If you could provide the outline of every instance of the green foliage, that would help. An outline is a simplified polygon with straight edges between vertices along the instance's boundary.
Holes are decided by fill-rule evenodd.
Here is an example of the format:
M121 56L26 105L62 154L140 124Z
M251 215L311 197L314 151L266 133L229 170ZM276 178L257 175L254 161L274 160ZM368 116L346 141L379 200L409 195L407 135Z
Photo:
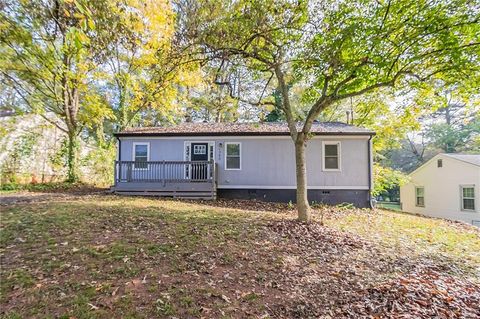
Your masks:
M94 117L91 112L85 117L84 97L90 93L89 82L93 71L96 67L95 62L103 55L99 42L103 42L101 33L96 32L94 20L109 11L98 11L106 1L59 1L46 3L42 1L10 1L4 7L1 14L2 24L0 30L0 41L3 58L0 62L2 82L14 89L22 102L18 107L25 111L39 114L66 133L69 138L68 171L68 180L78 181L77 158L78 135L86 124ZM47 113L55 114L60 121L50 118Z
M281 93L279 89L278 88L273 91L272 95L274 98L274 108L266 115L265 120L267 122L275 122L286 121L282 112L281 99Z
M29 132L20 136L14 143L12 152L9 156L18 160L28 160L32 154L35 145L38 139L38 135L34 132Z
M237 63L260 75L268 76L276 62L280 63L291 92L300 93L298 97L292 96L298 108L307 105L306 112L323 94L337 100L369 92L379 87L393 85L405 80L411 85L420 80L442 75L452 77L459 74L463 78L466 72L478 71L478 54L476 36L480 32L473 4L465 0L450 0L427 4L423 1L366 2L360 1L338 1L334 3L315 1L308 2L272 1L243 1L221 2L203 1L194 14L195 21L191 22L202 44L215 52L238 58Z
M69 181L79 180L79 138L93 132L101 148L105 138L109 139L113 130L140 123L155 125L162 121L173 121L178 114L179 88L184 85L194 85L199 79L189 71L197 69L194 64L188 64L181 60L184 56L173 51L174 17L170 1L103 0L49 1L19 1L11 0L2 6L0 29L0 48L2 55L0 62L0 77L7 93L11 90L20 103L11 103L14 99L5 99L6 103L15 105L18 110L39 114L63 131L68 137L66 174Z
M467 124L461 129L459 129L450 124L444 123L436 123L431 125L426 132L426 136L431 142L432 146L442 150L447 153L456 153L464 151L480 151L474 144L474 138L480 134L480 121L476 120Z
M408 178L405 174L401 172L387 167L383 167L378 164L374 164L374 188L372 192L372 196L384 195L393 189L398 189L402 185L408 182Z
M116 144L112 142L111 143L101 146L95 148L90 151L84 160L84 163L88 170L89 181L94 185L105 186L109 186L113 184L113 176L114 170L113 170L116 153Z
M430 86L423 86L416 91L415 102L421 107L428 108L430 111L421 120L424 125L423 133L428 142L430 148L449 153L474 151L478 151L475 146L475 140L480 134L480 95L478 91L478 84L480 77L477 73L463 80L461 85L441 80L434 81Z
M10 182L6 183L2 183L0 186L0 190L3 191L14 191L22 189L20 188L22 187L18 184Z
M326 121L339 121L346 122L346 112L349 112L350 122L355 125L368 128L374 130L376 134L373 140L374 151L378 154L390 149L398 148L405 137L407 133L420 129L421 125L419 119L430 111L407 100L402 103L396 102L402 92L396 95L390 90L383 89L372 93L342 101L331 108L324 111L320 118Z
M220 87L212 81L209 78L213 72L211 69L205 68L206 78L201 85L198 85L195 90L190 90L188 98L187 96L185 117L189 120L198 120L218 122L236 122L242 115L239 111L239 101L231 97L228 89L224 87Z
M176 121L181 114L181 104L188 96L188 88L201 82L196 63L186 63L188 56L179 51L173 40L175 35L175 15L170 1L164 0L130 1L121 1L111 0L109 8L111 17L107 18L105 22L111 35L108 40L107 47L110 53L106 58L106 63L102 75L110 84L101 88L108 91L108 96L107 100L114 112L116 120L113 124L116 128L122 129L127 127L139 125L157 125L161 123ZM116 24L110 25L112 19Z
M271 104L272 91L278 88L281 98L280 108L288 122L291 136L295 144L296 158L304 161L305 147L313 122L325 111L351 98L364 96L381 88L416 87L433 78L450 79L463 79L466 75L480 73L478 33L480 34L479 13L477 5L469 0L420 1L416 0L380 1L349 0L327 1L267 1L241 0L221 1L203 0L196 6L183 8L190 18L186 25L193 46L223 72L245 70L251 80L263 88L257 93L249 91L244 93L251 99L253 94L259 102L255 106ZM308 207L305 163L297 163L297 197L299 220L311 220ZM396 116L387 117L384 122L378 129L389 128L381 132L383 144L377 143L379 148L385 148L390 144L388 136L397 136L398 128L403 128L415 114L413 109L404 113L404 119L398 121ZM382 108L380 103L373 108L380 112ZM222 81L231 87L233 81ZM304 125L298 129L298 120Z
M301 121L305 124L298 136L292 131L292 137L309 138L310 123L317 119L343 119L346 109L353 109L355 116L354 123L377 130L373 146L380 158L387 149L398 147L407 132L419 129L418 119L428 113L445 110L449 99L438 91L455 91L455 100L478 113L478 92L480 68L478 35L480 31L478 4L467 0L414 1L410 0L388 1L341 0L337 1L241 0L221 1L207 0L171 2L167 0L97 0L30 1L8 0L0 14L0 89L2 106L41 115L65 132L69 139L52 161L58 170L66 169L69 180L76 181L79 177L80 137L94 143L94 149L83 162L94 169L95 180L111 180L107 167L112 160L111 132L135 125L156 125L188 118L235 122L242 117L273 121ZM433 124L426 135L433 145L451 151L476 150L480 144L478 117L461 124ZM417 92L415 101L394 109L399 97L411 95ZM222 89L215 88L220 82Z
M55 182L50 183L26 184L9 183L0 185L0 191L17 191L22 190L34 192L51 192L73 190L78 189L85 186L85 184L79 183Z
M29 161L31 157L38 139L38 136L36 132L27 132L27 133L20 135L15 141L11 150L5 150L6 154L6 160L3 164L0 171L1 177L1 183L18 183L18 175L21 168L23 164Z
M60 172L64 169L67 164L68 160L68 141L65 137L60 144L60 147L50 156L49 160L53 170L56 172Z

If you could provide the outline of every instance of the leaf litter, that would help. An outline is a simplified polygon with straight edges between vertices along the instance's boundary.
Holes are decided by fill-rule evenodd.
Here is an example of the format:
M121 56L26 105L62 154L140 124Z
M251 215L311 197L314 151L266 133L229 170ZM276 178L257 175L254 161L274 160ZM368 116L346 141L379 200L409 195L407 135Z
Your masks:
M94 197L58 203L12 205L2 222L2 229L13 233L1 242L2 309L0 315L18 314L23 317L67 316L104 318L130 316L194 318L202 317L263 318L480 318L480 288L478 278L461 265L462 261L448 256L412 252L409 246L386 245L376 240L323 225L319 222L304 224L292 220L292 206L281 204L264 204L253 201L220 201L212 205L204 202L133 199L119 199L112 196ZM376 219L375 212L345 208L321 207L322 214L331 220L340 220L356 214ZM264 211L278 213L279 218L268 217ZM58 221L52 218L57 214L62 218Z

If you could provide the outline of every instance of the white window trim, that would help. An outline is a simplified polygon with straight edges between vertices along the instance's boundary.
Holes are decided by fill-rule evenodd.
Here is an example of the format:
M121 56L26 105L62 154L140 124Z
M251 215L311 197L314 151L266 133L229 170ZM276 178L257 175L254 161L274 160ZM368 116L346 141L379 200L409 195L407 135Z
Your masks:
M418 207L425 208L425 196L426 198L425 187L423 186L415 186L414 189L414 195L415 207ZM423 205L418 205L417 202L417 189L421 189L419 188L423 188Z
M471 212L476 212L477 210L477 202L476 189L474 184L469 184L471 185L460 185L460 207L462 211ZM473 196L474 202L474 209L465 209L464 207L464 203L463 188L473 188L474 194L474 198Z
M242 143L240 142L226 142L224 143L225 149L224 155L225 153L224 160L224 169L227 170L241 170L242 168ZM227 153L228 145L239 145L239 168L227 168Z
M333 172L341 172L342 165L341 154L341 142L339 141L322 141L322 171ZM338 157L338 168L336 169L325 168L325 154L326 156L325 150L325 146L328 145L338 145L337 155Z
M133 168L135 170L148 170L148 164L146 168L139 168L135 167L135 150L137 145L141 146L142 145L146 145L147 147L147 162L150 161L150 143L148 142L134 142L132 148L132 154Z

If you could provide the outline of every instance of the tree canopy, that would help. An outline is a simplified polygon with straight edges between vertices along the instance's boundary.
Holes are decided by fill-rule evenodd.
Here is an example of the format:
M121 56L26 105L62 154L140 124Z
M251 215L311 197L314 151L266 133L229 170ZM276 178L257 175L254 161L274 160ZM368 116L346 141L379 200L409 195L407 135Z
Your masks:
M173 44L173 36L175 32L175 17L169 1L104 0L94 1L77 0L39 1L8 1L3 5L0 36L2 58L0 62L2 84L14 90L21 102L14 106L26 112L38 113L68 135L68 180L78 181L78 138L83 131L91 130L103 141L105 121L110 125L110 132L131 125L139 113L155 114L155 118L171 116L176 104L172 102L179 99L179 86L197 81L189 72L197 66L183 62L184 56L175 51ZM46 116L52 112L56 117ZM156 119L149 122L155 124Z
M334 1L225 1L220 4L215 1L197 1L184 10L190 12L191 18L187 27L193 43L197 44L203 55L216 63L219 72L247 69L253 80L263 83L263 89L257 94L245 92L237 97L243 100L252 99L253 94L257 105L275 104L267 92L277 88L280 94L280 108L289 125L291 135L296 147L297 177L297 201L300 219L306 221L310 219L306 188L305 149L312 123L327 109L344 100L369 93L378 89L406 85L413 87L435 78L449 79L466 76L479 70L479 38L480 28L477 4L464 0L430 1ZM235 83L225 81L220 83L232 87ZM302 123L301 127L296 126L298 121Z

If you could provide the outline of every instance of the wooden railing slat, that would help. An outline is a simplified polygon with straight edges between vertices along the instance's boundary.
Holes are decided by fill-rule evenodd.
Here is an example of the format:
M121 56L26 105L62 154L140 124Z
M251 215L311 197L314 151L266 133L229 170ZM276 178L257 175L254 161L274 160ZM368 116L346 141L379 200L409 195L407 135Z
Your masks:
M214 182L216 173L214 161L148 161L144 162L126 161L115 161L115 183L122 182L156 182L165 184L169 182L189 183L190 182Z

